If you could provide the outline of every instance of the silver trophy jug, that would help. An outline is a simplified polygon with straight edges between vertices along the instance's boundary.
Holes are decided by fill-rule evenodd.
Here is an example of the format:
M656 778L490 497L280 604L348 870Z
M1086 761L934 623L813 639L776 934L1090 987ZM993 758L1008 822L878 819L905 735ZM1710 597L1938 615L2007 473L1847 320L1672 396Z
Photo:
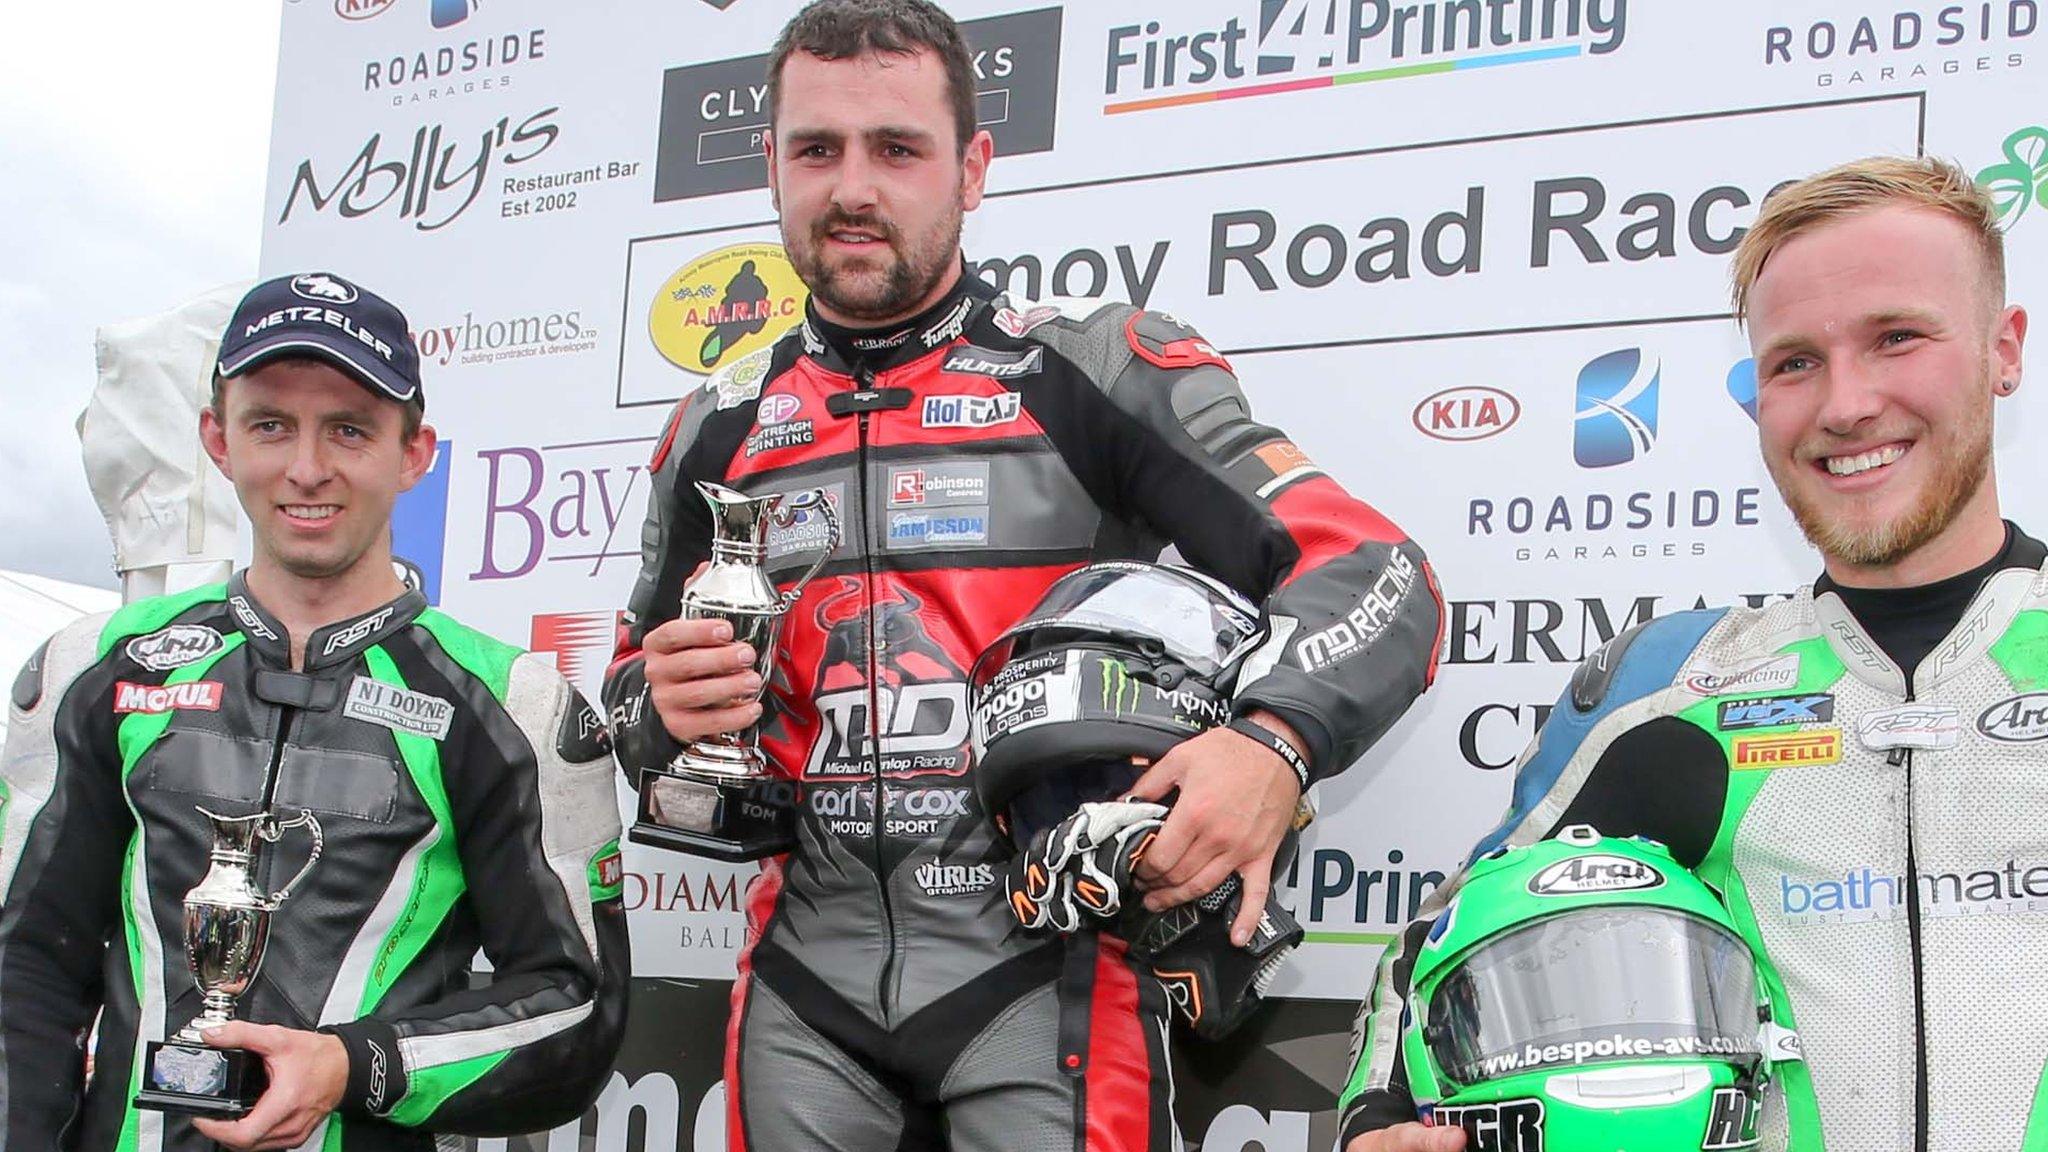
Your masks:
M770 679L777 635L782 619L842 542L839 517L823 489L752 497L720 484L700 481L694 485L712 512L713 533L709 563L682 589L682 619L720 618L731 625L734 641L752 646L763 690ZM667 767L642 772L639 816L629 835L633 841L729 861L753 860L787 850L794 842L794 785L772 773L758 743L758 732L752 729L688 742ZM770 529L791 527L798 516L817 515L825 525L825 538L816 559L786 591L779 591L766 572Z
M319 823L309 810L282 821L266 812L226 817L199 807L212 826L213 839L208 872L184 897L184 932L188 966L204 999L200 1013L168 1041L148 1044L138 1107L231 1118L246 1113L267 1084L262 1059L245 1050L210 1047L201 1033L232 1021L236 1002L261 968L272 916L319 859L324 842ZM313 843L307 860L290 882L268 895L252 879L258 843L276 843L289 828L305 827Z

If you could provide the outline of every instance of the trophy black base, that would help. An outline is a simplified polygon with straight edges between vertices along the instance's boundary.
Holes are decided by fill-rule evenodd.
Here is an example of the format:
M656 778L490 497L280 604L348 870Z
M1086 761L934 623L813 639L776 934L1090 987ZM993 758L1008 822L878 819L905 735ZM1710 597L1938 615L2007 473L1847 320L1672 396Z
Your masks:
M721 779L650 768L642 772L638 818L627 834L632 842L734 863L752 861L789 851L795 844L794 783L781 778L739 778Z
M133 1102L138 1108L230 1119L247 1114L269 1084L263 1059L252 1051L173 1042L150 1042L147 1047L141 1088Z

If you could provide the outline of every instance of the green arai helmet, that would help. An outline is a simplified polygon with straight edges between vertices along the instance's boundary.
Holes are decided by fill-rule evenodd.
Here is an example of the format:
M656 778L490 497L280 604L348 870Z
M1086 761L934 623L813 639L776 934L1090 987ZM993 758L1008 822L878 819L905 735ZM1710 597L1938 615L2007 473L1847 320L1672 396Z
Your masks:
M1758 962L1715 894L1651 840L1606 838L1578 824L1531 846L1498 849L1471 863L1452 901L1431 927L1414 961L1401 1039L1413 1097L1426 1123L1465 1128L1469 1147L1487 1152L1676 1152L1751 1148L1771 1053L1796 1054L1796 1038L1776 1028Z

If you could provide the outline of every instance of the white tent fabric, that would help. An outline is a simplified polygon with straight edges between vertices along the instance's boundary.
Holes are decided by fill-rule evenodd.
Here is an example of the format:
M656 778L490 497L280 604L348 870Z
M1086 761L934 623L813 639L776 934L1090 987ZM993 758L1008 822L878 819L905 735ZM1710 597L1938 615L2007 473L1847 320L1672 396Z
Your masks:
M80 616L113 610L121 604L121 593L13 571L0 570L0 686L11 687L16 675L32 653L47 637ZM0 708L0 739L5 739L6 711Z
M200 409L207 401L221 331L247 284L222 286L167 312L106 325L97 332L98 387L77 424L89 483L108 524L127 599L183 590L225 578L235 558L239 512L232 489L203 453L196 430Z

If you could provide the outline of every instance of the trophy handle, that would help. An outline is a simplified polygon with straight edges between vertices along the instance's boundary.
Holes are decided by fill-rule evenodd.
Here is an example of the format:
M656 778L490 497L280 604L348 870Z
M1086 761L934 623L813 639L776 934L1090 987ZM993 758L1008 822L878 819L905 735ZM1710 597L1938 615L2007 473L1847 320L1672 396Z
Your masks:
M307 874L320 857L324 846L324 838L321 827L310 810L302 809L299 815L287 820L270 824L259 833L266 842L275 843L281 839L284 831L296 827L306 827L312 840L312 849L306 862L296 874L281 888L266 898L271 911L275 911L289 896L291 892Z
M803 589L812 580L838 549L842 541L841 525L837 513L823 488L814 488L805 493L800 499L787 505L789 511L793 512L816 505L826 520L828 540L813 563L789 589L781 594L781 611L787 611L800 599Z

